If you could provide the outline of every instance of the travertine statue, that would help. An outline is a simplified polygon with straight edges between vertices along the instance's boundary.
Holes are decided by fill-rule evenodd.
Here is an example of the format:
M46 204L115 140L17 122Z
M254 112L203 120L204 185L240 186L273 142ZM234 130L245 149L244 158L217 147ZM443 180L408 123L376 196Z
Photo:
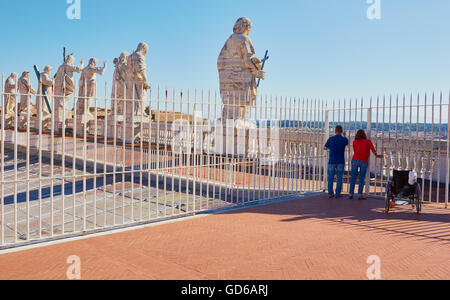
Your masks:
M90 113L89 108L90 107L92 98L96 96L96 86L97 82L96 77L97 74L102 76L106 70L107 65L106 60L103 64L103 68L98 68L98 60L95 58L91 58L87 67L83 69L80 77L79 84L79 95L77 103L77 116L84 116L86 121L94 119L94 116ZM84 111L86 107L87 111Z
M257 93L256 78L265 79L265 72L261 70L261 60L254 57L255 51L251 40L249 36L252 26L250 19L246 18L239 18L234 26L234 32L225 44L218 58L218 67L220 83L220 89L222 101L224 105L222 116L222 120L243 120L249 117L250 108L255 106Z
M148 82L146 71L146 56L148 52L149 48L146 43L140 43L138 46L136 51L130 56L128 60L126 92L127 97L126 114L128 116L140 116L143 104L145 101L146 90L150 89Z
M27 123L28 117L28 113L30 113L30 118L33 110L32 97L37 92L33 88L30 82L29 77L29 71L24 71L18 81L18 88L20 92L20 109L19 113L20 117L19 122L19 128L25 128L29 125Z
M116 109L116 114L123 114L123 99L125 99L126 94L125 96L126 81L128 77L127 72L129 67L127 66L130 55L128 52L123 52L119 58L114 59L115 68L113 76L112 95L111 93L112 105L111 110L113 115Z
M4 99L3 108L6 108L4 113L5 119L5 127L8 128L14 127L15 119L15 110L17 98L17 73L13 73L5 80L4 91Z
M44 72L40 73L39 84L38 95L36 99L36 106L38 118L42 112L42 125L45 129L50 125L46 123L51 119L47 105L45 104L45 100L43 96L43 85L47 88L46 94L49 101L51 101L53 92L53 88L54 82L50 75L52 70L52 66L45 66Z
M63 119L64 107L64 101L69 101L74 95L75 90L74 73L79 73L83 70L84 66L84 62L82 59L79 66L74 66L74 56L68 56L67 60L59 67L56 74L54 90L54 116L55 124L61 123ZM66 108L67 111L67 105Z

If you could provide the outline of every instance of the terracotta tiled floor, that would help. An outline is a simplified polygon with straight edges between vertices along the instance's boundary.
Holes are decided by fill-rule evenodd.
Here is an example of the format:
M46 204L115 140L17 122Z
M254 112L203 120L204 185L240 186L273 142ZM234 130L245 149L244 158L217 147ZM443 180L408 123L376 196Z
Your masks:
M81 279L366 279L367 257L377 255L382 259L382 279L450 279L450 211L440 207L426 206L422 216L417 216L409 208L400 208L389 216L385 215L382 208L384 204L381 200L369 200L365 202L351 201L346 199L330 200L325 195L309 198L178 222L164 225L61 244L9 254L0 255L0 279L65 279L68 266L66 259L73 254L81 258Z

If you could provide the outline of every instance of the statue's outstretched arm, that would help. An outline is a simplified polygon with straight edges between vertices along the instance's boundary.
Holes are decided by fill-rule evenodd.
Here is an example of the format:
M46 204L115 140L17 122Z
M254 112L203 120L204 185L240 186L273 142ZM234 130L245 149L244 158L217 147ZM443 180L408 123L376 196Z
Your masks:
M103 76L106 71L107 68L107 64L105 60L103 67L101 68L97 68L93 71L96 71L94 72L101 76Z

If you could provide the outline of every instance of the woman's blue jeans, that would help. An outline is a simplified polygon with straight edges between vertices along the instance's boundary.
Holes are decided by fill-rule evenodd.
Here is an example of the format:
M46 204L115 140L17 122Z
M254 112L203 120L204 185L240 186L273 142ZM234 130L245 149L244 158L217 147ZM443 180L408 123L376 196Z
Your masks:
M359 175L359 184L358 195L361 196L363 195L365 183L366 176L369 165L368 163L361 161L352 161L351 179L350 188L350 196L354 195L355 188L358 175Z

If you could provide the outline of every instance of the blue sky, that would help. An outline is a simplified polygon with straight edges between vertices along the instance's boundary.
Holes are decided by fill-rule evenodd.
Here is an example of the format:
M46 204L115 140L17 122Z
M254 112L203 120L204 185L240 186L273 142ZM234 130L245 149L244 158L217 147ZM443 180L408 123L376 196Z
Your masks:
M67 0L24 0L4 1L0 1L0 26L2 30L2 41L0 49L0 72L7 74L13 71L20 73L37 63L41 69L48 64L57 67L62 61L62 47L66 46L70 52L74 52L77 61L94 56L109 63L109 69L103 78L99 78L99 86L103 86L106 79L110 84L113 70L112 60L123 51L133 51L140 40L150 44L148 75L153 86L218 90L217 57L224 43L231 33L234 22L238 17L246 16L252 19L254 26L251 36L258 56L264 56L265 49L269 49L271 58L267 65L267 80L262 84L261 93L275 95L331 99L345 97L380 95L384 93L439 91L448 91L450 82L450 0L381 0L382 20L369 20L366 15L368 5L365 0L245 0L169 0L165 1L141 0L118 1L114 0L82 0L81 20L70 20L66 18Z

